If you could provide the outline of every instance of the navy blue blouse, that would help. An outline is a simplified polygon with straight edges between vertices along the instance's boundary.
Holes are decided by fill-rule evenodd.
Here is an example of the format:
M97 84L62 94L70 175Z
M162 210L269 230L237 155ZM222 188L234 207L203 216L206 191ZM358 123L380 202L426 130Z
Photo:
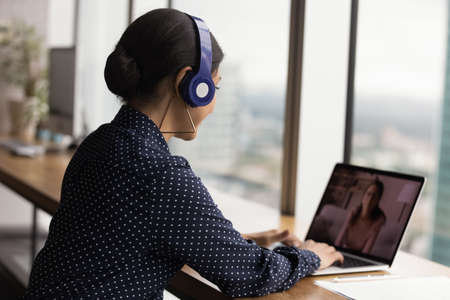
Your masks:
M61 194L61 203L51 222L48 240L34 261L27 292L26 299L123 299L162 299L164 289L168 282L183 265L187 264L218 286L225 293L233 297L258 296L288 289L300 279L315 271L320 265L320 258L311 251L298 249L294 247L279 247L271 251L243 238L223 215L200 180L183 157L171 155L167 144L157 126L144 114L127 105L123 105L112 122L102 125L85 139L75 153L65 172Z

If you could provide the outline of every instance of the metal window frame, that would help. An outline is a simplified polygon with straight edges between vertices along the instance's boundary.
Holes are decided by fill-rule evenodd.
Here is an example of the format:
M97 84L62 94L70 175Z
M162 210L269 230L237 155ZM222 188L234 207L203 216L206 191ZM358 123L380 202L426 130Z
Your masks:
M127 12L128 20L128 25L132 23L133 19L134 2L134 0L128 0L128 8Z
M296 191L298 157L300 115L302 76L303 54L305 8L306 0L291 0L290 22L288 64L286 95L284 120L283 143L283 149L281 179L281 213L284 215L289 215L293 216L295 213Z
M346 163L350 163L351 159L353 128L354 100L354 89L355 77L356 57L357 35L358 20L358 16L359 0L352 0L351 7L350 31L349 48L348 71L347 92L346 115L345 130L344 153L343 162Z

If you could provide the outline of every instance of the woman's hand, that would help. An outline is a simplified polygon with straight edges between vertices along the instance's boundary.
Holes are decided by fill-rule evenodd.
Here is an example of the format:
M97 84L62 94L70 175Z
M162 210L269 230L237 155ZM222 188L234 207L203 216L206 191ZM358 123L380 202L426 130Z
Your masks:
M268 247L274 243L280 242L288 246L293 246L314 252L321 259L321 263L319 269L323 269L328 267L336 261L343 263L344 259L343 255L339 252L333 247L325 243L316 242L312 240L307 240L306 242L302 242L294 235L289 232L289 230L280 230L275 229L256 233L246 234L242 234L243 238L248 239L254 240L258 245L264 247Z
M336 261L343 263L344 259L343 255L339 252L333 247L325 243L320 243L312 240L308 240L303 244L302 248L314 252L321 260L319 269L323 269L328 267Z
M282 230L275 229L262 232L247 234L242 234L243 238L248 239L254 240L258 245L264 247L270 247L273 243L280 242L286 245L286 246L290 246L301 247L303 243L293 234L290 233L289 230Z

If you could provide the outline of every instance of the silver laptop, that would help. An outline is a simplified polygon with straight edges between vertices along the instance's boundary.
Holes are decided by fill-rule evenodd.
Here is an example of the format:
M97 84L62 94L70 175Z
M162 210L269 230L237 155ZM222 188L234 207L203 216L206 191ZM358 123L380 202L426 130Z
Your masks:
M320 275L372 271L386 269L391 266L414 207L419 197L425 182L425 177L415 176L344 164L336 164L308 232L306 238L332 245L344 255L344 264L336 263L328 268L316 272L311 275Z

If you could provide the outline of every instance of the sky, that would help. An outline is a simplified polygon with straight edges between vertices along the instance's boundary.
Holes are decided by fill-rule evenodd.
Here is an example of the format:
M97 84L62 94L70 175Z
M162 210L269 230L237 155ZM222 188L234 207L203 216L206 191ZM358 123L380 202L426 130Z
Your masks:
M446 59L446 51L448 24L447 19L447 0L379 0L375 1L363 0L360 1L355 82L355 90L357 94L404 97L420 101L439 101L442 97Z

